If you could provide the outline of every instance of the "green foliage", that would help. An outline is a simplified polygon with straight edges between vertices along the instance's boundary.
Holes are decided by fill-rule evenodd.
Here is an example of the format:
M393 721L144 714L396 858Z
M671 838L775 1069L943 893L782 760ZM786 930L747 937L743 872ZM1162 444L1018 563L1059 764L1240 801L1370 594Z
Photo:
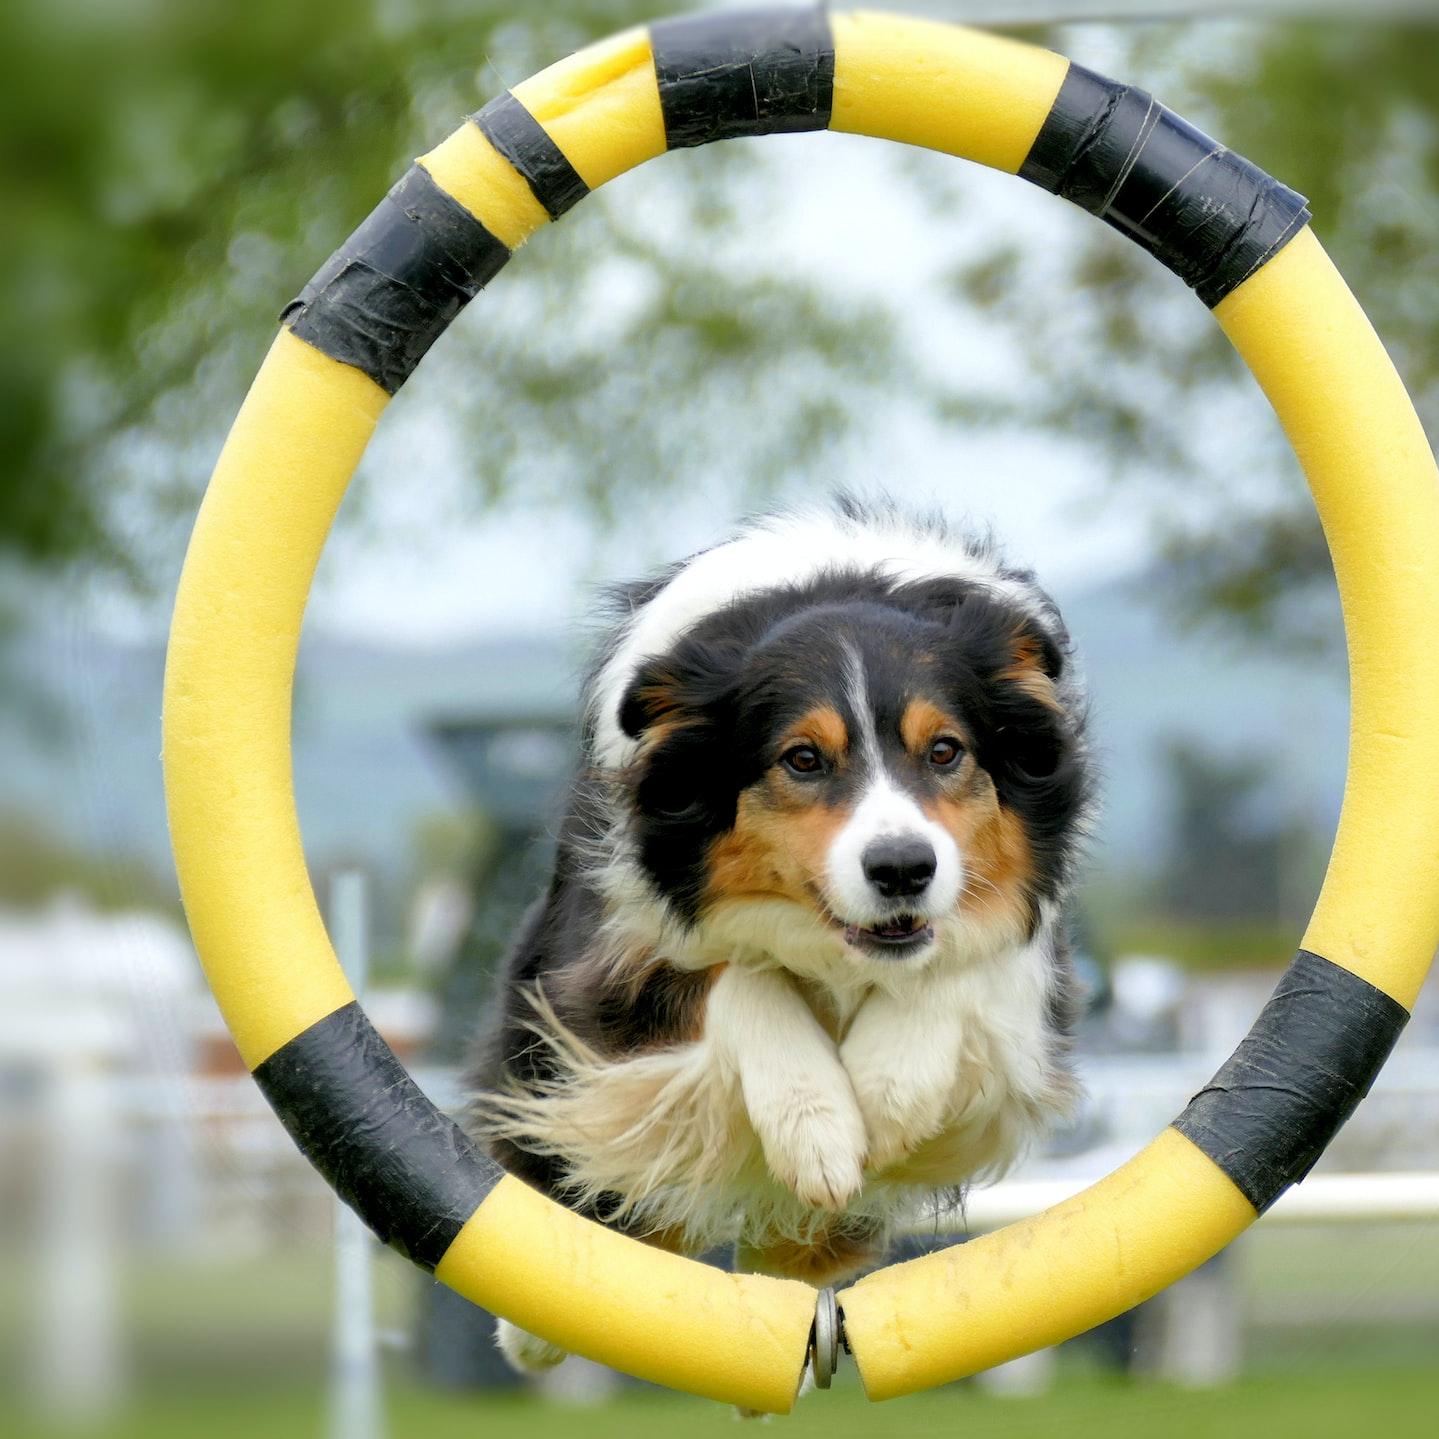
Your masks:
M133 857L84 849L40 829L30 817L0 813L0 906L32 909L68 891L84 895L87 901L101 909L147 908L180 914L174 887Z
M1188 971L1200 973L1282 969L1294 953L1296 928L1293 923L1248 918L1223 922L1186 920L1126 913L1101 927L1106 952L1122 955L1158 955Z
M0 270L0 311L25 342L0 355L0 551L47 566L99 559L143 575L154 535L188 513L281 306L417 154L498 90L590 40L674 7L640 0L571 0L559 7L517 6L510 0L334 0L166 3L162 0L18 0L0 10L0 150L8 179L9 260ZM885 331L876 313L823 304L814 290L725 266L722 248L693 241L727 219L729 161L722 156L666 174L673 205L663 224L638 224L601 196L504 274L505 303L457 326L471 354L459 435L483 498L536 482L572 485L596 504L621 487L719 466L733 452L735 406L776 389L794 405L754 426L740 455L761 484L833 436L842 415L824 396L885 369ZM622 316L591 303L625 257L650 283ZM593 309L611 318L609 328L576 323Z
M17 0L0 10L0 150L7 176L7 262L0 270L0 311L17 337L0 356L0 551L49 567L98 560L142 577L165 564L281 306L417 153L499 88L600 35L674 7L665 0L574 0L546 8L496 0L262 0L240 7L209 0ZM996 244L954 270L952 296L982 307L1023 357L1028 377L1019 394L939 393L897 343L897 320L884 304L837 300L801 276L768 272L740 247L742 217L784 197L765 177L764 145L718 146L623 180L537 239L441 344L449 353L401 396L399 414L451 442L475 503L514 493L565 496L604 514L622 492L742 473L758 496L783 476L824 473L859 413L900 396L932 404L941 422L1048 428L1085 442L1121 475L1144 475L1151 518L1172 560L1182 609L1235 615L1250 631L1304 626L1306 590L1330 583L1323 543L1276 427L1260 420L1248 379L1199 304L1124 239L1055 203L1055 246ZM1103 32L1128 52L1099 57L1312 197L1318 229L1383 333L1428 422L1439 418L1439 265L1439 44L1432 24L1157 24ZM961 191L937 185L928 197L936 224L955 224ZM1083 61L1091 31L1057 38Z
M725 235L739 227L734 211L753 190L755 154L718 150L684 156L684 165L666 166L641 197L642 207L661 189L675 218L660 228L629 212L630 197L603 192L585 201L584 220L543 232L496 284L508 287L503 305L467 316L445 342L461 352L425 380L468 448L461 463L487 501L516 488L586 506L603 519L628 492L703 485L711 476L740 477L753 500L772 490L782 476L820 471L848 431L867 391L885 395L900 377L888 316L879 306L836 301L816 284L745 268L726 258Z

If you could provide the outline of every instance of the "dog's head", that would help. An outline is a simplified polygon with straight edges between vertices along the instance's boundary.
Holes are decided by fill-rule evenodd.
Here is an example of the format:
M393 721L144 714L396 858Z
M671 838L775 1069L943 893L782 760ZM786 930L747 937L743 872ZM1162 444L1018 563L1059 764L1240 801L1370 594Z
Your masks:
M624 776L637 861L675 915L691 927L712 925L757 939L776 927L862 967L920 962L958 928L1016 941L1034 929L1042 900L1055 894L1065 877L1086 792L1078 716L1066 706L1064 637L1055 620L979 584L939 579L904 584L867 574L823 577L804 585L754 594L712 613L689 629L666 655L646 660L632 677L620 708L620 727L636 747Z

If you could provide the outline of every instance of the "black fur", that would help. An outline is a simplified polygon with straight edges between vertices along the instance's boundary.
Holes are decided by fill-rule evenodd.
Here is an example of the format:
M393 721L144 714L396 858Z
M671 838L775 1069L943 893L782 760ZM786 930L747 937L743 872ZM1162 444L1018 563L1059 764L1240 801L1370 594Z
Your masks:
M906 751L898 733L908 700L928 697L964 721L977 763L992 777L1000 803L1021 819L1034 858L1031 909L1063 892L1073 867L1089 786L1079 692L1070 675L1069 641L1057 612L1027 574L1000 569L999 579L1022 582L1032 604L1022 609L981 583L948 578L900 584L877 573L827 573L809 583L760 591L710 614L634 676L620 710L620 726L631 739L648 738L629 773L604 775L593 769L595 714L586 713L582 764L560 832L552 881L523 924L499 987L500 1007L472 1079L482 1092L554 1078L553 1053L534 1035L532 993L539 986L568 1029L603 1053L618 1056L676 1040L703 1010L706 978L661 963L623 978L596 964L593 942L604 914L592 864L622 826L653 891L681 930L701 919L710 851L734 824L740 795L779 761L778 741L792 721L822 703L837 709L855 733L852 677L858 655L883 767L920 799L941 781ZM492 1148L505 1167L564 1202L574 1203L562 1162L499 1140ZM678 567L611 592L616 630L603 644L587 690L622 640L625 624L683 568ZM814 777L818 801L843 806L865 780L857 766ZM1051 1003L1057 1043L1070 1022L1067 957L1060 943ZM1005 674L1027 655L1053 684L1057 708ZM604 1204L585 1209L603 1219Z
M1078 838L1075 820L1089 796L1081 742L1082 712L1059 713L1001 674L1012 667L1022 644L1034 648L1049 679L1063 678L1068 639L978 586L951 579L899 585L879 575L848 574L757 595L701 621L669 654L646 665L635 678L621 710L621 726L633 739L653 726L663 737L646 752L631 787L638 855L655 886L686 921L697 919L710 846L733 825L739 795L778 759L773 740L816 703L828 702L856 729L846 677L859 655L886 765L921 796L939 782L904 753L899 737L899 720L907 701L925 696L958 713L968 724L978 762L993 778L1001 802L1022 818L1037 864L1034 901L1052 896L1068 876ZM825 800L838 804L849 798L859 775L853 771L826 787Z

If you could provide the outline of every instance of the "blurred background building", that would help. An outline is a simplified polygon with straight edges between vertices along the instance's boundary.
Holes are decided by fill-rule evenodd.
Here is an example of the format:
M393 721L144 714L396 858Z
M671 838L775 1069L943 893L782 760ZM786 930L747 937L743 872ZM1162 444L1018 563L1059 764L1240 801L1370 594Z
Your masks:
M1247 1027L1291 950L1318 885L1343 786L1346 696L1338 603L1303 483L1259 394L1193 297L1123 240L1035 190L945 158L835 134L736 142L661 161L617 182L531 246L453 328L387 417L323 562L300 661L295 712L296 795L314 875L363 871L372 915L370 1013L438 1097L451 1099L504 940L536 886L573 748L574 698L599 585L708 544L746 510L847 485L991 525L1059 598L1089 679L1106 796L1081 918L1091 1004L1082 1035L1088 1109L1020 1179L1102 1173L1168 1121ZM68 1423L120 1434L320 1430L332 1327L333 1206L244 1075L198 975L170 872L158 759L164 627L194 505L280 308L417 151L492 94L587 40L675 8L625 0L180 4L156 0L13 0L0 15L0 135L7 193L0 308L11 343L0 352L0 1431L42 1434ZM1318 230L1386 339L1431 431L1439 417L1439 27L1428 5L1072 3L914 3L893 8L998 23L1139 84L1310 196ZM1337 1435L1382 1418L1392 1434L1429 1433L1439 1392L1439 1247L1433 1222L1256 1232L1174 1303L1030 1370L862 1417L853 1394L811 1406L803 1425L980 1423L1004 1431L1247 1433L1275 1414L1286 1431ZM548 1399L497 1396L482 1329L399 1262L375 1259L391 1433L608 1432L553 1405L597 1387L562 1377ZM1323 1162L1328 1171L1439 1171L1439 1007L1431 986L1382 1081ZM713 1422L699 1402L623 1390L615 1433Z

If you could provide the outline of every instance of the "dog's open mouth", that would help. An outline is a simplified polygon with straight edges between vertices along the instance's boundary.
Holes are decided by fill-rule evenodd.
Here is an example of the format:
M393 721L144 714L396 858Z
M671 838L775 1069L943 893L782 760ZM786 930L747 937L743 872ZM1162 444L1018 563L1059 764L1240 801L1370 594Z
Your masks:
M904 914L893 917L873 926L846 925L844 929L845 941L853 947L885 957L895 957L920 949L934 940L934 929L931 923L919 916Z

